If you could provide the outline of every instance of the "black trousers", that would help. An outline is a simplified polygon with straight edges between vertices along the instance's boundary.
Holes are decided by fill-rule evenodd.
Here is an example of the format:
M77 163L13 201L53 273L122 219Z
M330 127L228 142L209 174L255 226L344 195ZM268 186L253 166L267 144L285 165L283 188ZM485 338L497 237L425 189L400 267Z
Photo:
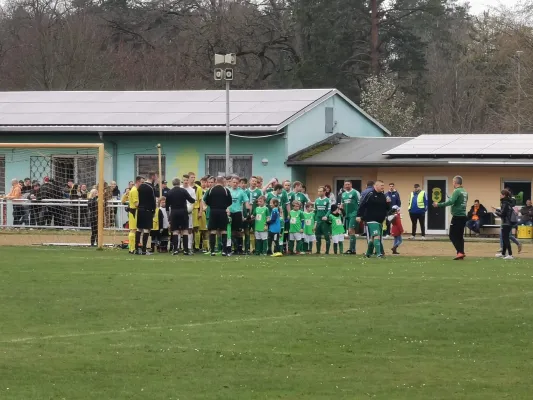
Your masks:
M420 223L421 232L421 236L425 236L425 215L424 213L420 214L417 214L409 213L412 224L412 236L416 236L417 221L418 222Z
M462 253L460 254L465 254L464 249L464 231L466 223L469 219L465 216L453 216L451 222L449 233L449 237L457 252L457 254Z
M502 255L506 256L506 252L507 253L512 256L512 251L510 239L510 235L512 230L512 226L510 225L503 225L501 226L502 234L502 239L503 243L502 250Z
M91 221L91 236L90 240L91 246L95 246L97 244L98 230L98 226L97 221Z

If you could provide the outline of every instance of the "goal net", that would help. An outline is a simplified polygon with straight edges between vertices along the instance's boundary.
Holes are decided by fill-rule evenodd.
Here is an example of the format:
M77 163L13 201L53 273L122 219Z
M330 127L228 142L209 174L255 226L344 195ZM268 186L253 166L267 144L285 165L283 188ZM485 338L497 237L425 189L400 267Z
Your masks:
M106 159L110 157L104 150L103 144L16 144L0 143L0 245L43 245L102 246L116 243L124 230L123 221L127 221L127 215L120 200L120 193L114 191L110 181L105 181L105 172Z

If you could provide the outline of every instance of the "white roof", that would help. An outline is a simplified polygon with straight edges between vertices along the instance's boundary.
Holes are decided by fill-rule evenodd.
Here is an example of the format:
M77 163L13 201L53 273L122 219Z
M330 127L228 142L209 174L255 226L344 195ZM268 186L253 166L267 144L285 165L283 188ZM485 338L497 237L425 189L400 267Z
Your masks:
M195 91L80 91L0 92L0 131L50 131L52 126L54 131L92 131L96 128L103 131L145 130L160 131L223 131L226 123L226 95L224 90L201 90ZM337 93L386 132L388 131L335 89L290 89L288 90L230 90L230 122L232 131L260 131L277 132L301 115Z
M415 155L426 156L433 155L437 156L452 155L475 155L479 156L506 155L529 155L533 154L533 134L474 134L452 135L447 134L445 135L422 135L383 153L384 155L395 156L406 156Z

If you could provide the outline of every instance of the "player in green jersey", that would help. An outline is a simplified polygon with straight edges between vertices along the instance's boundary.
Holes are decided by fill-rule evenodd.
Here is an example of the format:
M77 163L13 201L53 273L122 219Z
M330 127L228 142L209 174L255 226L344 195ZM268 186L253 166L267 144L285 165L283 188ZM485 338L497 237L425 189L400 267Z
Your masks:
M301 254L303 251L302 245L303 247L303 229L302 222L304 218L303 213L300 208L302 203L296 201L291 205L293 209L289 212L289 254ZM294 253L294 245L296 241L296 253Z
M341 206L345 215L345 227L348 231L350 242L349 250L345 254L356 254L356 235L358 232L359 224L356 220L361 195L357 190L353 189L351 180L346 180L344 183L344 190L341 196Z
M464 239L464 228L468 219L467 216L467 212L468 194L463 187L463 179L460 175L453 178L453 184L454 190L451 197L446 202L433 202L433 207L437 207L444 208L450 206L451 208L452 219L449 231L449 237L456 250L457 254L454 260L462 260L465 258Z
M318 197L315 201L315 228L317 243L317 254L321 253L322 236L324 236L326 244L326 254L329 254L330 247L331 225L327 223L330 210L331 206L329 198L325 196L325 187L319 187L318 192Z
M266 200L265 196L260 195L255 202L257 203L253 211L254 229L255 243L256 241L255 252L256 255L267 255L268 237L268 230L267 219L269 216L269 210L265 204Z
M340 254L343 254L343 249L345 229L342 219L341 211L336 204L331 206L331 212L328 217L328 221L332 227L332 237L334 252L336 255L340 249Z
M271 210L271 206L270 208L271 200L273 199L277 199L281 209L282 199L282 194L283 188L281 184L276 184L273 188L273 190L267 193L266 197L266 201L267 207L269 207L270 212Z
M261 188L258 185L258 180L256 176L252 176L249 182L250 186L248 190L249 194L249 202L251 206L251 214L253 215L255 209L258 205L258 198L263 195ZM254 227L254 223L255 222L251 221L249 231L250 229L250 242L253 242L253 247L255 251L255 235L253 235ZM251 247L252 243L250 243ZM265 201L266 203L266 198Z
M313 203L307 202L305 206L305 212L303 213L304 223L304 251L308 254L312 254L312 250L313 244L316 240L315 231L315 215L313 207Z
M290 194L289 199L290 204L292 205L294 201L299 201L301 204L301 210L305 209L305 205L308 201L308 200L307 196L303 193L303 185L301 182L297 181L293 183L293 190Z
M244 254L250 254L250 232L252 223L251 216L252 215L251 204L249 209L243 204L243 222L242 227L244 239ZM247 199L250 199L250 192L248 186L248 179L244 178L240 178L239 185L244 192Z
M283 188L282 193L281 206L282 204L283 212L285 217L282 231L282 244L283 252L287 254L288 246L289 231L290 227L289 216L291 209L291 203L290 199L291 193L291 182L288 180L284 180L282 184Z

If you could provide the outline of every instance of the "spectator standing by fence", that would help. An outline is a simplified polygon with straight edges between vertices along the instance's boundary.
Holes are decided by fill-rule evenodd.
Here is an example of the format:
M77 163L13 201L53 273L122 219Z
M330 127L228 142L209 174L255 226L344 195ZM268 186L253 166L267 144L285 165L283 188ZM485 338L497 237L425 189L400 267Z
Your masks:
M17 179L12 179L12 186L10 191L6 197L5 195L5 199L13 201L13 225L20 225L22 206L16 203L22 198L21 187Z
M98 230L98 189L92 189L89 196L87 196L91 198L88 201L88 212L91 231L91 235L90 242L91 246L95 246L97 244Z

